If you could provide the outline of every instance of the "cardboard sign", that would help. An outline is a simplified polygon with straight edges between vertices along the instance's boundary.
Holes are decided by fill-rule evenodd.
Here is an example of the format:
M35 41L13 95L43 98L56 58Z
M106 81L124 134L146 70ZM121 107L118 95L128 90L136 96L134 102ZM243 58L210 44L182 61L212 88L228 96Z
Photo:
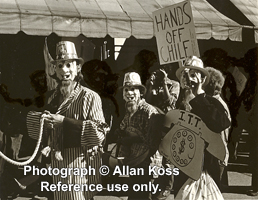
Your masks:
M47 83L48 89L49 91L52 90L57 87L57 85L56 81L52 78L49 76L52 75L55 73L55 69L54 65L49 62L53 60L53 59L50 54L48 49L47 42L47 36L45 39L44 49L43 51L45 63L45 67Z
M153 13L154 28L157 44L160 64L166 64L175 62L185 60L185 58L189 56L194 55L200 57L195 31L195 29L190 2L189 1L185 1L180 3L164 8L158 10Z
M232 74L236 82L237 91L237 95L240 96L244 89L247 81L247 79L243 73L238 69L239 68L235 66Z
M206 149L214 156L219 159L223 161L226 155L226 150L220 135L209 130L200 118L192 113L186 111L180 110L172 110L166 114L164 126L171 129L170 130L163 139L159 147L159 151L162 155L168 159L177 167L187 175L193 179L198 180L201 174L202 170L203 160L205 145L205 141L209 144Z

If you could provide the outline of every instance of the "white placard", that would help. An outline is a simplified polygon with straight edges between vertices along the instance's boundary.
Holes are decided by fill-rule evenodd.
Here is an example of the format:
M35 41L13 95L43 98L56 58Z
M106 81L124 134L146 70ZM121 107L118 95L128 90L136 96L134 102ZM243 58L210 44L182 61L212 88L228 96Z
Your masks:
M189 1L185 1L168 7L166 7L153 12L154 27L157 44L158 51L160 64L166 64L175 62L185 60L185 58L189 56L194 55L198 57L200 56L199 51L198 45L195 32L195 28L192 13L191 6Z

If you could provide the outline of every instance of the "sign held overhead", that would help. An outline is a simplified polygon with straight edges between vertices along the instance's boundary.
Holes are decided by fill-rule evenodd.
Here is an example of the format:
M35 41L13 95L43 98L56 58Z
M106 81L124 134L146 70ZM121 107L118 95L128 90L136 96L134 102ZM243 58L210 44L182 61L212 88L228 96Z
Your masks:
M159 56L160 64L166 64L185 60L185 58L189 56L194 55L198 57L200 56L196 37L195 30L190 2L188 1L183 1L183 2L167 7L158 10L153 13L154 28L157 44Z

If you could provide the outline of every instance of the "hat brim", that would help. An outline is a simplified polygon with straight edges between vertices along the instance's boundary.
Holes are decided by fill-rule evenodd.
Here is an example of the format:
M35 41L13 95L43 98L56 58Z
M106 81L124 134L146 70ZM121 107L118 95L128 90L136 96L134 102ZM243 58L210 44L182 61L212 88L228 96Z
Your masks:
M203 68L192 66L181 66L183 67L179 67L176 72L176 76L180 82L180 80L181 74L183 70L187 68L192 69L198 70L199 71L205 75L206 76L205 83L204 81L203 85L207 85L209 81L209 74L205 68Z
M136 84L134 85L130 85L122 86L118 88L120 90L124 88L125 87L135 87L139 88L142 94L145 94L146 92L146 87L143 85Z
M64 59L54 60L50 61L50 63L56 65L57 62L74 61L78 61L80 63L78 64L83 64L84 62L85 61L81 58L74 58L72 59Z

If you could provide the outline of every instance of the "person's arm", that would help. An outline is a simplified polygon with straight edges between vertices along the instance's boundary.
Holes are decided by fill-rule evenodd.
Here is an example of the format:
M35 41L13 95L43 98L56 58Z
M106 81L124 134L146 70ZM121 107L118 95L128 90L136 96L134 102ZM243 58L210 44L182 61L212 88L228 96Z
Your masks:
M179 96L180 88L180 86L178 82L174 81L168 79L166 82L167 83L163 83L164 91L164 104L167 108L168 111L175 109L175 105L177 100ZM169 80L169 83L168 82ZM169 88L168 86L169 85Z
M167 85L167 81L163 79L163 87L164 91L163 96L164 99L169 100L171 96L170 95L169 90Z
M85 120L78 120L73 118L65 117L59 114L52 114L45 110L45 118L44 127L51 126L51 123L56 124L53 126L63 126L63 140L64 148L68 148L84 146L91 147L101 145L105 138L106 132L110 129L105 122L103 114L101 100L99 96L95 93L91 93L83 98L83 105L81 109L83 110L83 116ZM27 123L28 133L31 138L36 140L39 138L40 128L40 121L42 114L41 112L30 111L27 116Z
M107 132L109 128L105 121L102 109L102 105L100 97L95 93L91 93L87 95L89 96L85 96L83 102L83 116L85 120L78 120L70 118L65 117L63 122L64 136L64 147L69 148L73 147L82 146L92 147L101 145L105 138Z
M146 90L145 98L146 102L151 103L152 103L153 97L152 99L153 95L153 87L155 76L154 72L146 82L146 86L147 92Z
M38 140L40 131L41 130L40 127L40 121L42 113L40 112L33 111L29 111L26 118L26 123L29 137L30 137L35 140Z
M167 85L168 83L167 84L168 77L167 79L167 74L164 69L160 69L161 74L160 72L160 74L163 76L161 80L162 80L162 84L164 92L163 95L163 99L166 100L170 98L170 93Z
M40 120L42 119L42 115L45 114L44 117L48 116L49 118L51 117L47 115L50 114L50 111L45 111L47 110L51 110L53 109L51 105L47 104L40 108L36 108L36 110L31 110L26 113L26 122L28 134L32 139L38 140L41 128L44 128L42 127L40 127ZM45 93L43 102L48 102L48 100L55 92L55 90L52 90ZM48 123L46 119L44 122L44 127L46 127Z
M222 104L216 99L212 97L207 96L203 92L203 94L198 95L189 102L192 108L191 112L192 112L201 118L208 128L213 131L219 133L230 126L230 122L228 118L225 110Z

